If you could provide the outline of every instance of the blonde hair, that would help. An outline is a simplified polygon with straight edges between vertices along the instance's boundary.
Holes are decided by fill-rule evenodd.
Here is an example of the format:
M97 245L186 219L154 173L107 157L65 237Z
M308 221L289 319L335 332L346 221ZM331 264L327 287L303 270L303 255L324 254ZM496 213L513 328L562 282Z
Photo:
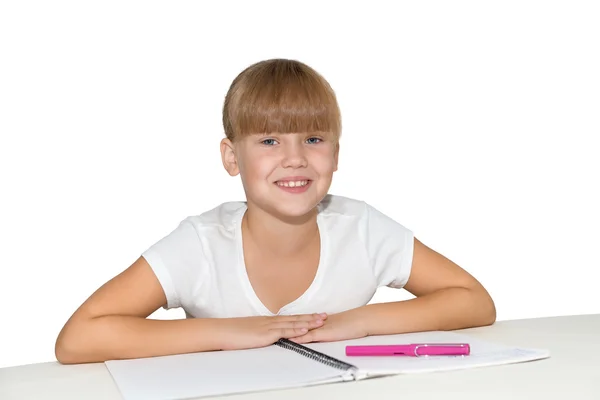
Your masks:
M256 63L243 70L233 81L226 95L223 107L223 124L226 137L233 141L250 134L289 133L318 133L331 135L337 144L341 133L341 116L335 93L327 81L312 68L299 61L284 59L272 59Z

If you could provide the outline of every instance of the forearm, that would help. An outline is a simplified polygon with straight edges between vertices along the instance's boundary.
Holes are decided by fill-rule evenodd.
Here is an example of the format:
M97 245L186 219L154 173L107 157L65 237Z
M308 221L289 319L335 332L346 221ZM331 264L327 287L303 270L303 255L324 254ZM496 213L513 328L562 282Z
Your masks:
M369 335L379 335L438 330L452 330L493 324L496 314L494 303L486 292L462 288L447 288L424 296L409 300L389 303L372 304L356 309L357 317Z
M125 359L157 356L214 350L218 350L221 345L217 341L220 324L218 320L213 319L154 320L130 316L110 316L99 317L74 323L67 331L61 333L56 344L56 357L62 364L101 362L112 359Z

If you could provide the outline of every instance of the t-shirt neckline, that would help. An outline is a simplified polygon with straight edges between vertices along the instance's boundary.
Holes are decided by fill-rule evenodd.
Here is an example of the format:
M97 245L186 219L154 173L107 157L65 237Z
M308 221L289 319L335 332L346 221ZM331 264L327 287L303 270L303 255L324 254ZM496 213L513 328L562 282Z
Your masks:
M317 225L319 230L320 242L320 249L319 264L314 279L306 290L296 299L285 305L275 314L267 308L260 299L254 290L250 281L246 268L243 250L242 225L242 220L247 210L247 203L244 203L237 214L234 222L235 226L235 245L237 253L237 263L238 273L247 298L249 299L255 309L262 315L271 316L284 315L285 312L308 302L320 287L326 264L328 239L322 218L322 210L320 202L317 206Z

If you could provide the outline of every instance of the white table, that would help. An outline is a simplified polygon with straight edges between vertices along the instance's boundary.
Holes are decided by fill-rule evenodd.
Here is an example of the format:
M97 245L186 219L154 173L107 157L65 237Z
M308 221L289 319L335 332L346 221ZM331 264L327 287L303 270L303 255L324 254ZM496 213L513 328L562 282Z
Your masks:
M231 400L264 400L285 398L291 400L322 399L389 399L400 400L437 399L554 399L567 400L600 399L600 314L593 315L569 316L497 322L494 326L458 331L480 338L516 346L546 348L551 351L551 358L534 362L458 371L406 375L302 388L237 395L222 397ZM123 399L104 364L62 365L56 362L49 362L0 369L0 400L40 399L114 400Z

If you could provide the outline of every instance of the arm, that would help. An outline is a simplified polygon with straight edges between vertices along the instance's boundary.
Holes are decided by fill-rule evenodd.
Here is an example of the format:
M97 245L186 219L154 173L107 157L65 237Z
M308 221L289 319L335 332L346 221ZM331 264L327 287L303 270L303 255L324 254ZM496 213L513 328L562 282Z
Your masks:
M452 330L493 324L496 317L495 305L486 290L477 280L456 264L423 244L415 238L412 264L410 277L404 288L417 297L410 300L368 305L329 316L323 326L291 340L301 343L317 341L331 341L357 338L369 335L379 335L438 330Z
M58 362L65 364L100 362L113 359L126 359L226 349L262 347L273 343L282 337L294 337L320 326L327 316L311 315L210 319L154 320L146 319L150 314L166 303L166 296L157 278L144 258L140 257L134 264L100 288L85 301L67 322L58 336L55 347L55 352Z
M429 248L415 238L411 275L404 289L417 297L406 301L367 305L353 311L361 321L368 335L374 335L436 330L452 330L493 324L496 318L496 312L494 303L487 291L476 279L449 259Z
M152 320L146 319L150 314L166 303L166 298L159 282L144 258L140 257L133 265L101 287L85 301L67 322L56 340L55 353L58 361L63 363L101 362L109 359L136 358L214 349L218 347L212 334L216 328L214 321L198 319L180 320Z

